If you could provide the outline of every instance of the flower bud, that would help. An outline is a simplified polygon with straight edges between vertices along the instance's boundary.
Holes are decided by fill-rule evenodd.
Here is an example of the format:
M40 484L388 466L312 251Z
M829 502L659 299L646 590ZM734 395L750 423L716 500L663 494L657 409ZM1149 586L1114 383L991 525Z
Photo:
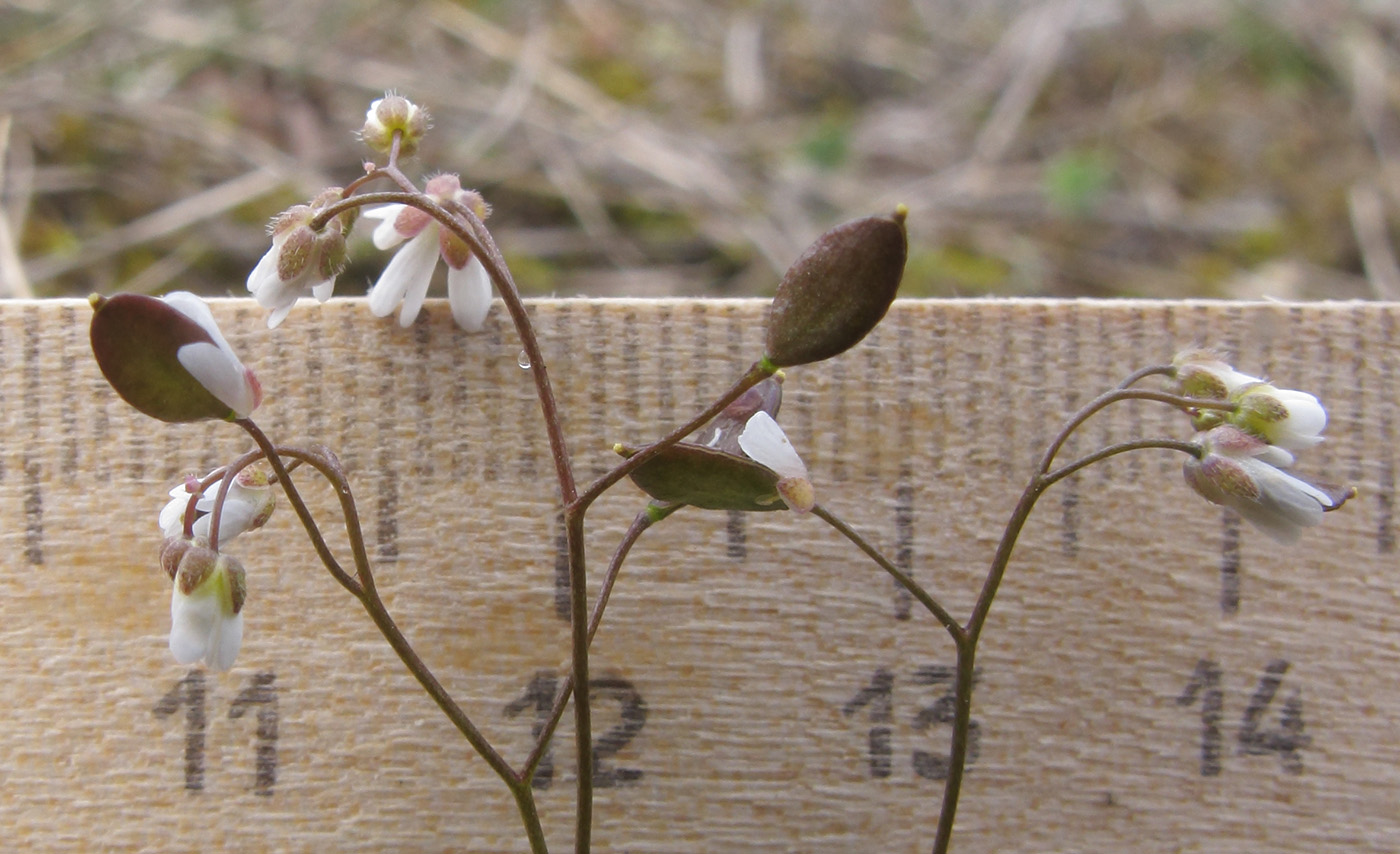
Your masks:
M246 418L261 402L261 389L254 374L242 364L220 332L207 305L198 296L185 292L174 292L161 299L135 294L119 294L110 298L95 295L89 299L94 311L89 340L103 375L123 399L143 413L166 422L188 422L210 419Z
M203 547L196 546L187 550L180 562L172 593L171 608L172 624L169 646L176 661L184 664L203 660L216 670L226 670L232 666L241 645L243 621L241 611L246 599L246 572L238 560Z
M205 545L192 545L184 550L177 565L177 571L174 579L177 589L186 596L190 595L206 581L213 572L218 559L219 554Z
M430 126L428 112L397 94L389 93L383 98L372 102L366 115L366 121L361 133L361 138L370 149L380 154L387 154L391 151L394 134L400 133L399 156L410 156L415 153L423 137Z
M902 277L907 254L907 240L904 222L908 210L901 205L891 216L869 217L842 224L820 236L790 267L779 285L767 319L766 356L771 364L782 367L819 361L838 355L861 341L882 319L894 299Z
M1236 390L1248 384L1262 382L1259 378L1239 372L1231 366L1218 354L1211 350L1193 349L1180 352L1173 358L1172 363L1179 393L1185 396L1201 399L1223 400Z
M1208 501L1231 509L1276 541L1286 544L1298 541L1302 528L1318 525L1326 512L1337 509L1355 492L1350 489L1328 491L1297 478L1278 467L1292 459L1288 453L1233 425L1221 425L1198 435L1199 456L1190 457L1182 468L1187 484Z
M1321 434L1327 423L1326 411L1316 397L1308 393L1290 389L1280 389L1263 381L1244 386L1229 398L1238 405L1238 409L1229 416L1229 422L1274 445L1292 451L1304 450L1323 441Z
M159 550L159 561L162 569L173 582L176 578L180 562L188 551L197 545L207 546L207 542L188 539L181 536L169 536L164 539Z
M282 322L300 297L309 293L322 303L333 294L336 277L343 271L347 259L346 238L356 218L356 208L339 212L316 230L313 225L326 208L343 200L344 190L338 186L321 191L309 204L294 205L274 218L269 229L273 244L249 274L246 287L262 307L269 309L268 326L273 329Z
M218 537L221 546L244 533L261 527L269 520L276 505L276 494L266 473L254 468L241 470L227 492L221 516ZM169 490L170 500L162 509L158 518L158 525L167 537L177 537L183 535L186 515L193 500L194 504L192 532L196 538L207 538L211 535L212 517L221 481L215 480L197 496L199 479L191 478Z

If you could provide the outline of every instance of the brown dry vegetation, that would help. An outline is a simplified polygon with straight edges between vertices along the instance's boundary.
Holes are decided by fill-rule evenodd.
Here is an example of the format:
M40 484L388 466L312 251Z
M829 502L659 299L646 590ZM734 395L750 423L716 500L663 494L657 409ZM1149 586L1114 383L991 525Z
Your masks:
M1400 299L1394 248L1400 225L1400 4L1393 0L1232 2L1217 0L791 0L784 2L637 0L454 3L303 0L11 0L0 4L0 281L9 295L83 295L90 291L187 289L236 294L266 243L262 224L280 209L356 177L363 152L354 137L369 99L394 88L433 110L436 128L408 171L458 171L495 205L492 227L527 292L595 295L762 294L817 231L842 219L908 204L912 248L905 295L1124 295ZM384 259L363 242L339 292L362 292Z

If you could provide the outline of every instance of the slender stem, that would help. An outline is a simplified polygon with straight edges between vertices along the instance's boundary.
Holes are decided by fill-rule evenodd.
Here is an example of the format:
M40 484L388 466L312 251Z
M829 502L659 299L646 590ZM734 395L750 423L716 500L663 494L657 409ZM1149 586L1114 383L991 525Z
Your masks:
M952 744L939 819L932 851L936 854L946 854L950 843L965 770L971 718L971 701L977 644L976 636L964 635L955 639L957 655L954 691L954 715Z
M638 513L614 551L601 586L598 597L589 620L588 639L590 646L599 627L612 590L619 575L624 561L632 546L648 528L680 509L683 505L669 505L665 507L651 506ZM556 697L554 704L524 765L521 776L527 780L532 779L573 692L573 676L571 672L566 678Z
M363 592L357 582L343 570L329 548L312 514L292 481L289 470L281 458L281 452L295 455L314 465L314 461L294 449L274 447L267 438L251 419L241 419L235 422L251 435L260 448L256 455L268 459L284 492L307 533L318 556L337 582L358 598ZM235 466L253 453L253 451L236 461Z
M1125 389L1150 376L1173 376L1176 372L1175 366L1168 364L1162 364L1145 367L1133 372L1118 384L1117 389Z
M689 421L673 430L660 439L643 448L588 485L579 495L576 504L581 509L585 509L613 485L665 449L674 445L710 421L745 392L776 372L775 368L763 362L757 362L727 391L718 398L708 407Z
M549 854L532 788L529 779L517 779L513 782L509 782L508 785L514 797L526 831L532 854Z
M443 205L418 191L396 166L399 137L395 136L389 164L381 171L403 189L403 193L364 194L331 205L317 217L326 221L344 208L380 202L406 204L426 212L466 243L493 281L514 324L530 366L554 463L561 499L564 506L570 582L573 676L577 685L575 709L578 768L577 852L587 852L590 846L592 807L592 742L588 691L587 594L582 512L569 512L577 496L577 486L556 400L549 380L545 360L527 311L496 243L474 211L452 200ZM499 762L497 771L512 789L520 805L529 799L529 809L520 808L529 831L532 821L537 824L528 777L514 774L440 688L425 667L418 671L410 661L413 649L403 640L401 650L395 638L402 638L377 599L366 562L361 571L366 607L385 635L431 695L436 698L453 721L484 757ZM536 837L532 830L532 848Z
M983 585L961 637L954 634L957 651L957 670L949 771L933 849L934 854L946 854L949 846L966 765L971 715L971 698L977 644L1020 534L1038 499L1051 485L1088 466L1118 454L1150 448L1176 450L1196 456L1201 452L1198 445L1166 439L1140 440L1116 444L1099 450L1052 470L1054 458L1074 431L1096 413L1113 403L1124 400L1150 400L1164 403L1187 411L1207 409L1233 411L1235 405L1224 401L1203 400L1130 387L1142 378L1171 372L1170 366L1153 366L1133 373L1117 387L1093 399L1067 420L1054 437L1012 512L991 562Z
M951 614L925 591L917 582L887 559L882 553L836 515L821 505L815 505L810 512L830 525L854 544L897 581L927 609L953 637L956 642L965 635L963 628Z
M1145 439L1111 445L1077 459L1042 475L1047 487L1062 479L1104 459L1130 451L1152 449L1163 449L1179 451L1198 458L1203 454L1202 446L1195 443L1170 439Z
M419 656L393 620L376 590L357 512L348 482L339 466L329 459L312 454L304 454L299 457L315 468L332 483L340 500L345 517L347 534L356 563L359 591L341 581L357 598L394 651L417 681L469 743L514 793L518 803L526 796L532 809L521 809L521 815L534 852L543 854L543 836L531 794L520 795L520 777L479 730ZM318 544L318 551L328 568L338 565L320 537L314 519L291 479L290 473L277 450L251 419L243 418L235 422L251 436L276 473L279 481L307 531Z
M593 796L593 763L589 669L588 602L583 521L585 512L565 508L565 524L569 563L572 672L575 699L574 710L576 757L576 851L581 853L590 851Z
M418 191L394 165L380 170L404 188L402 192L365 193L344 199L325 207L310 224L313 229L322 226L338 213L350 208L373 204L402 204L412 206L430 215L467 244L494 283L513 322L530 366L555 466L562 501L566 506L576 499L577 489L556 400L548 377L545 360L522 299L499 249L476 213L469 208L456 202L442 204Z
M1224 401L1193 398L1153 390L1133 389L1121 386L1097 396L1065 422L1044 453L1037 471L1043 473L1049 470L1057 453L1073 432L1085 421L1099 411L1113 403L1125 400L1146 400L1166 403L1183 410L1204 410L1233 411L1238 407L1234 404ZM1125 385L1130 381L1124 380Z

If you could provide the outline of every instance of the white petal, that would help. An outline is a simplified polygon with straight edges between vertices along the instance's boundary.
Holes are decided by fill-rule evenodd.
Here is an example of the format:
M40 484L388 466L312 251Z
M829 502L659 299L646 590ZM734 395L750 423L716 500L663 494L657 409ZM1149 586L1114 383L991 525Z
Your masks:
M211 668L218 671L228 671L233 665L241 646L243 630L243 616L241 612L232 616L219 619L210 634L208 648L205 658Z
M190 375L219 400L230 407L238 418L248 417L256 406L256 393L248 381L245 368L230 351L207 342L198 342L180 347L177 351L177 359Z
M178 586L173 586L171 609L172 624L169 642L170 651L178 663L187 664L203 659L208 652L212 633L221 617L222 608L214 595L187 596L180 593Z
M426 228L421 233L406 244L395 254L368 295L368 301L371 312L378 317L388 316L405 297L411 287L420 288L425 293L438 256L438 243L436 229Z
M277 268L277 256L280 248L275 243L263 256L249 275L246 284L247 290L256 297L264 287L271 283L279 280Z
M1251 384L1262 382L1262 379L1239 371L1224 362L1216 362L1201 366L1218 377L1225 385L1228 393L1232 393L1236 390Z
M1327 415L1325 409L1315 396L1304 392L1292 390L1280 390L1276 396L1287 407L1288 417L1284 425L1288 434L1283 444L1310 446L1322 441L1320 434L1325 428L1327 423Z
M368 218L382 219L373 232L372 239L376 248L383 250L396 246L404 240L404 236L395 227L398 216L405 206L398 204L393 204L364 210L363 215Z
M333 295L336 277L334 276L311 287L312 294L318 302L324 303Z
M767 412L759 411L749 419L738 439L739 446L747 456L777 473L781 478L807 478L807 469L779 425Z
M1256 502L1236 501L1230 505L1250 522L1277 541L1285 544L1297 542L1301 528L1321 524L1325 508L1333 506L1331 497L1321 490L1287 473L1253 459L1239 460L1259 488L1260 496Z
M361 214L365 219L387 220L393 220L405 206L401 204L387 204L362 209Z
M1294 455L1283 447L1272 445L1263 445L1252 455L1256 459L1271 466L1284 467L1291 466L1295 461Z
M474 255L463 269L459 270L448 267L448 296L453 316L459 327L470 332L480 331L491 306L492 296L492 285L488 272Z
M203 329L216 345L232 354L232 350L223 336L208 306L203 299L190 292L177 291L165 295L161 299L173 308L188 317Z
M250 530L259 513L259 507L247 501L226 499L220 521L219 537L221 543L226 543L232 539ZM212 522L212 509L209 514L202 517L195 523L194 532L196 536L208 537Z
M158 523L163 535L167 537L176 537L181 535L183 531L183 520L190 496L180 487L181 496L175 497L163 507L159 515Z
M289 314L296 301L297 300L293 299L286 302L272 311L267 318L267 327L271 329L275 328L281 324Z

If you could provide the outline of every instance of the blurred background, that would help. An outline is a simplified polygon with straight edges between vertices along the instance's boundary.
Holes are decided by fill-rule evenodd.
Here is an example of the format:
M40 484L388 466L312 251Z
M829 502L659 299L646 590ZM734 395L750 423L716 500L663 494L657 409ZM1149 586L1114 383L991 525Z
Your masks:
M529 295L763 295L815 234L839 221L908 204L911 250L904 296L1000 295L1400 299L1400 3L1395 0L768 0L558 0L481 2L346 0L0 0L0 291L9 296L83 296L92 291L185 289L236 296L267 243L264 224L281 209L357 177L365 151L354 138L369 102L390 88L431 109L435 126L408 173L458 172L495 207L489 224ZM361 238L337 293L362 294L387 259Z

